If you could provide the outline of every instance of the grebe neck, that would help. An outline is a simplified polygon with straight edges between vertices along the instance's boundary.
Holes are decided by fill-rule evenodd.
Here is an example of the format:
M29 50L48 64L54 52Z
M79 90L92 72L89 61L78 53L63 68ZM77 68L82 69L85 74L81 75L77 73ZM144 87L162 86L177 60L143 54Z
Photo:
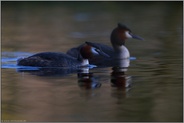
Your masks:
M129 50L123 45L119 46L121 45L115 46L116 45L113 46L115 53L115 58L122 59L129 58L130 56Z
M88 59L83 59L81 65L81 66L85 66L90 64L89 63Z

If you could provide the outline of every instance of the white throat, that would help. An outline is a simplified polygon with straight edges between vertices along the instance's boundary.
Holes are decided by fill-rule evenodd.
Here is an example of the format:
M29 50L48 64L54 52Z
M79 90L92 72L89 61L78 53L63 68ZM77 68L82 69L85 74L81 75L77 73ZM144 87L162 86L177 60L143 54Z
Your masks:
M114 47L115 49L114 48L116 55L115 57L119 59L123 59L131 57L130 56L130 54L127 48L123 45L122 46L118 46Z
M83 59L81 65L81 66L85 66L90 64L89 63L88 59Z

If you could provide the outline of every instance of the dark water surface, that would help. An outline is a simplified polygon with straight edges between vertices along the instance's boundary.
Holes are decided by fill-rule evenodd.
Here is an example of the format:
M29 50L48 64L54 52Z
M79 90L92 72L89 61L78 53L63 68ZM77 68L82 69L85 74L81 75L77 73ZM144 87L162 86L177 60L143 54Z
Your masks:
M183 121L183 75L182 71L183 57L182 52L183 42L183 25L183 2L1 2L2 12L2 25L1 23L2 37L2 80L1 86L2 92L2 120L11 121L25 121L29 122L36 121L127 121ZM116 27L118 22L124 23L136 34L144 38L144 42L132 39L127 40L126 45L129 50L131 55L130 66L125 70L110 67L100 68L96 67L89 70L89 74L82 73L81 71L73 71L66 69L42 69L38 72L36 68L22 68L15 65L18 58L28 56L38 52L49 51L65 52L72 47L77 46L85 41L91 41L110 45L110 33Z

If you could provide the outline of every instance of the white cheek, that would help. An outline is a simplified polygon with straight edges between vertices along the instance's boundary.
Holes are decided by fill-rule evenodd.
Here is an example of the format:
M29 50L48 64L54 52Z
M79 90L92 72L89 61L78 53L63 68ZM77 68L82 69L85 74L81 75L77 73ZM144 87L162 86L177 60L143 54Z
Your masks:
M129 33L129 31L127 31L126 30L125 35L127 38L132 38L132 37Z
M95 49L93 46L91 49L92 54L97 55L99 54Z

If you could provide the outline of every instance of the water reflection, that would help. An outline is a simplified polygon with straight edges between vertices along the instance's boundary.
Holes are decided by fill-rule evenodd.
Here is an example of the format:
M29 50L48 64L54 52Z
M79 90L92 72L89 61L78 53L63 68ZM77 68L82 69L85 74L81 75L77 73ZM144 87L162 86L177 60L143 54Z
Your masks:
M88 68L85 68L81 69L78 73L78 84L81 89L87 89L85 90L99 88L101 87L101 83L99 81L94 75L94 73L88 71L90 70Z
M17 71L18 72L27 72L33 75L42 76L60 76L60 77L70 74L77 72L77 69L73 69L63 68L40 68L36 70L35 68L35 70L27 69L18 68Z
M113 70L111 74L111 79L112 87L117 87L119 89L123 89L131 87L132 82L131 81L131 77L127 75L126 74L124 70L125 70L125 68L113 67L112 70Z
M80 88L85 89L93 89L101 87L101 83L100 82L99 83L97 78L95 78L94 73L88 71L93 68L91 67L84 67L76 69L77 68L39 68L33 67L29 67L31 69L28 69L28 67L23 67L21 68L17 68L17 72L26 72L32 74L30 75L42 76L46 76L44 77L51 76L56 76L63 77L69 74L77 74L78 80L78 84ZM36 68L34 69L32 68Z
M91 89L99 88L102 86L102 82L101 84L96 76L95 78L95 73L94 73L89 70L97 66L92 66L90 67L82 67L77 69L75 68L41 68L33 69L36 67L27 67L17 68L17 72L27 72L31 74L31 75L44 76L57 76L61 77L65 76L69 74L77 74L78 79L78 86L82 89L88 90ZM116 61L112 63L112 70L111 75L109 75L111 79L111 85L112 87L116 87L118 91L120 90L124 92L125 96L128 91L129 91L132 84L132 81L131 76L127 75L126 74L126 70L127 72L130 63L130 59L116 59Z
M126 97L128 95L128 91L129 91L132 85L132 81L131 76L127 75L126 74L126 70L127 72L130 63L130 59L120 59L122 60L117 60L116 63L116 65L112 67L111 80L111 86L117 88L117 89L112 92L112 96L118 99L119 101L119 97L121 99L122 97Z

